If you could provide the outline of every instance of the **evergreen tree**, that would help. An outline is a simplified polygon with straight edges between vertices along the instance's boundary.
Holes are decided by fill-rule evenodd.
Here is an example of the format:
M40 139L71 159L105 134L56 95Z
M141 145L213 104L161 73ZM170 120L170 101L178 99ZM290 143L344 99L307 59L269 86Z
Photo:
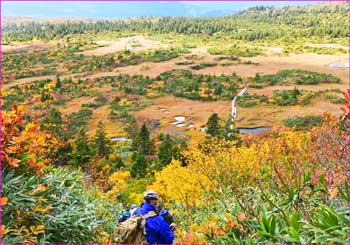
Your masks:
M216 136L218 134L219 126L219 117L217 113L213 113L209 118L206 125L207 126L207 130L206 133L211 136Z
M149 155L147 154L152 154L154 150L154 141L150 139L150 134L145 124L143 124L143 125L141 128L139 133L133 142L133 144L135 148L139 153Z
M127 127L126 131L127 129L129 140L130 138L133 142L136 139L138 134L139 128L137 124L136 120L133 116L127 126Z
M59 76L60 75L56 75L56 86L54 87L59 88L63 87L62 86L62 82Z
M93 154L93 150L91 144L87 135L86 134L86 129L83 127L81 127L78 132L78 135L74 143L75 147L74 151L70 154L71 159L70 163L74 166L78 166L85 167L89 162L89 161Z
M167 134L164 140L159 147L157 152L159 167L159 169L167 165L171 162L174 155L174 144L169 135Z
M110 140L107 138L104 126L103 125L100 121L97 127L96 133L94 137L94 145L97 151L97 154L102 157L107 157L108 159L108 156L111 151L111 149Z
M57 108L53 107L48 111L47 115L41 122L41 126L42 128L47 130L53 132L56 136L61 137L63 136L63 123L62 114Z
M135 152L132 156L133 165L131 167L131 173L132 177L136 178L142 178L146 176L148 167L149 167L149 163L143 154L139 153L140 152Z
M41 125L42 129L49 130L47 131L53 132L59 141L59 143L57 149L52 154L53 163L56 165L64 165L68 163L70 159L70 155L72 151L72 146L69 141L70 137L71 137L65 129L64 126L65 126L65 122L63 121L62 114L58 109L53 107L48 112L46 117L41 121Z
M228 117L223 126L223 127L220 128L219 137L229 141L235 141L237 146L240 146L241 144L241 139L239 133L239 129L236 128L234 122L232 122L232 118L230 117Z

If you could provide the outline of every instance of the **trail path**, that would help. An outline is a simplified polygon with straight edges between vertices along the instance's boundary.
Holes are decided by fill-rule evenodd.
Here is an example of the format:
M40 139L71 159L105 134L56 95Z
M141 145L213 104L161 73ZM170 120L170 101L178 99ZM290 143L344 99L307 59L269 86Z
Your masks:
M237 97L242 96L247 90L246 84L244 82L243 85L243 89L233 98L232 103L232 111L231 113L232 121L234 121L237 115L236 101Z

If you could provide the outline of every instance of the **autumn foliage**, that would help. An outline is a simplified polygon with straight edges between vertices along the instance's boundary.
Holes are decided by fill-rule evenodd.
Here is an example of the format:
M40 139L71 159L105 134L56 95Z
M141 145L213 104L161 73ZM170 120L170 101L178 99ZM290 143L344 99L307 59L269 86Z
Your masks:
M2 111L2 149L3 167L8 167L14 169L18 172L25 173L28 171L33 171L41 175L41 170L47 166L50 162L50 154L54 149L57 142L55 138L51 133L41 130L39 123L35 122L25 123L24 117L23 106L14 106L12 111Z

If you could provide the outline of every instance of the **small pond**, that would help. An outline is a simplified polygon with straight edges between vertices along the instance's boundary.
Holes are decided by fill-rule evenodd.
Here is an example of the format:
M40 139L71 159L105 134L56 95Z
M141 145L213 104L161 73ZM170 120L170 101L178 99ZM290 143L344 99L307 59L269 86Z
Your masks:
M262 132L271 129L267 127L258 127L256 128L238 128L241 134L242 133L249 133L254 134Z
M335 62L328 65L331 67L340 67L345 68L350 67L350 63L348 62Z
M185 121L185 117L183 116L175 116L174 119L179 122L184 122Z
M123 137L115 137L111 139L113 143L114 142L122 142L127 141L130 139Z

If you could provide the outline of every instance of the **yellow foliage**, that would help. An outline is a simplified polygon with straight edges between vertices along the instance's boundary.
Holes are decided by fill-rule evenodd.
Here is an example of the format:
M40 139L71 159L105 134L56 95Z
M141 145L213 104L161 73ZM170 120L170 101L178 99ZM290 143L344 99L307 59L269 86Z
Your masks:
M111 244L111 242L110 237L108 233L104 231L99 231L99 235L96 241L96 243L101 244Z
M121 106L128 106L132 105L133 102L128 100L129 99L123 98L117 103Z
M6 91L2 89L1 90L2 97L4 97L8 96L9 93Z
M128 180L131 176L131 175L129 171L118 171L116 172L115 172L109 177L108 182L112 187L112 190L108 191L107 194L108 198L112 199L110 200L114 200L116 199L118 194L124 190L126 190L128 187L128 183L125 181Z
M1 197L0 201L1 205L2 206L6 205L8 202L8 198L6 197Z
M141 193L137 193L134 192L130 193L128 198L130 203L138 204L142 203L143 199L143 194Z
M190 142L188 148L182 152L186 164L183 168L179 162L174 160L173 162L155 175L156 179L152 186L153 189L157 190L166 202L179 202L189 206L197 206L203 194L207 192L212 192L219 191L221 188L228 187L234 190L240 188L245 185L256 185L263 182L261 173L262 169L268 170L270 175L274 178L277 183L282 180L289 185L293 184L293 180L297 172L301 177L306 168L310 169L310 157L307 149L310 144L310 138L308 133L302 133L290 131L276 133L274 137L261 138L237 148L233 143L222 141L214 141L204 144L197 140Z
M189 206L194 206L198 205L197 201L205 192L209 192L213 186L212 181L206 176L199 172L193 172L192 169L186 167L182 167L178 161L174 160L166 167L160 172L156 173L156 181L151 188L157 190L163 198L165 202L170 201L178 202L182 202Z
M109 153L109 158L110 160L114 160L121 157L120 154L116 153L111 153L110 155Z
M30 229L33 234L36 235L43 233L44 233L44 227L43 225L39 225L37 226L30 226Z
M1 237L6 234L10 232L10 230L6 229L5 225L1 225L0 229L0 233Z

